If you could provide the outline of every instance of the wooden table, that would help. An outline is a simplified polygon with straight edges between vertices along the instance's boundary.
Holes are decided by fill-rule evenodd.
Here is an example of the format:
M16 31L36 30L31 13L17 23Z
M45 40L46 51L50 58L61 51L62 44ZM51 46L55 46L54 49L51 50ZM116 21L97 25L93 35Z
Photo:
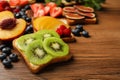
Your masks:
M76 37L77 41L78 42L69 44L70 46L70 50L74 57L73 59L67 62L55 64L51 65L44 69L41 73L37 74L32 74L29 70L24 62L21 57L20 62L12 64L15 66L11 69L4 69L3 65L0 62L0 80L120 80L120 4L120 0L107 0L105 7L106 8L102 11L98 11L97 13L99 21L99 24L91 25L85 25L84 28L90 33L91 37L89 38L80 37Z

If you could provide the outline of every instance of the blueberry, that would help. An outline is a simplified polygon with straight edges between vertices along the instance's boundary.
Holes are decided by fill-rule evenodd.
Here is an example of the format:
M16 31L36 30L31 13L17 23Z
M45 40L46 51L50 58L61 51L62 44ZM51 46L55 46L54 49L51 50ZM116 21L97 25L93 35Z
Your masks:
M82 35L85 37L89 37L89 33L88 32L84 30L83 32L82 30Z
M31 22L31 18L27 17L26 18L25 20L28 22Z
M21 18L21 17L20 13L15 13L15 17L17 18Z
M19 12L21 16L25 15L25 12L23 11L21 11Z
M76 25L76 29L80 29L79 30L81 33L83 30L83 25Z
M75 36L80 36L80 34L79 29L73 29L72 32Z
M33 33L33 29L32 25L30 25L26 28L25 33L26 34Z
M11 54L11 48L10 47L6 47L2 49L2 52L7 54L7 55Z
M27 17L26 15L22 15L22 17L25 21Z
M13 53L9 55L9 59L10 58L12 62L17 62L18 61L18 57L17 54L13 54Z
M11 60L8 58L7 58L3 60L2 63L3 64L5 68L12 68Z
M5 44L1 44L0 46L0 50L1 50L5 47L7 46Z
M6 58L7 56L7 54L6 53L2 53L1 55L0 53L0 60L2 60Z
M22 8L24 9L21 9L21 11L25 13L26 9Z
M30 9L30 5L27 5L23 8L26 10Z

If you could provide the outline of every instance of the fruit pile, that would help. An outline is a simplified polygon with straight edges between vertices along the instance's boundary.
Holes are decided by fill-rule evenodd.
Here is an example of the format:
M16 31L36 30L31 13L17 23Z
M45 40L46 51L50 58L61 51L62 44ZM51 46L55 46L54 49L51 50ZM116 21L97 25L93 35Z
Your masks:
M44 4L40 3L35 3L31 5L31 9L32 9L34 15L32 16L37 17L49 15L53 17L58 17L62 15L62 8L61 7L57 7L57 5L55 3L51 2L49 3L47 3L44 7Z
M7 43L3 43L0 45L0 49L2 53L0 55L0 60L1 60L3 65L4 65L5 68L12 68L13 67L12 62L17 62L18 60L18 55L17 54L12 52L11 50L12 48L11 47L13 46L9 45L6 45L9 43L5 44Z
M21 53L25 55L24 57L26 61L27 60L32 64L37 66L41 65L48 64L54 59L61 58L59 57L64 57L69 54L69 47L60 37L54 30L43 30L32 34L29 34L22 36L17 39L16 40L14 44L15 45L17 45L17 48Z

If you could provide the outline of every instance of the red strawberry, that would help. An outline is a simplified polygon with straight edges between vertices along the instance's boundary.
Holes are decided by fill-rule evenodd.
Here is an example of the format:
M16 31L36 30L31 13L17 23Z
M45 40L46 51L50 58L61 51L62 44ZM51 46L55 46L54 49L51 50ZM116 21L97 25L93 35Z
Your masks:
M6 6L10 6L8 2L6 1L0 1L0 3L1 7L5 8Z
M59 28L58 27L56 31L62 38L63 35L63 31Z
M43 9L39 9L35 14L34 12L34 17L38 17L43 16L45 15L45 11Z
M64 37L70 37L71 33L71 30L68 28L67 28L63 30L63 33Z
M19 5L20 1L21 0L10 0L9 2L10 6L15 6Z
M39 9L43 9L44 7L44 5L43 4L33 3L35 4L30 5L31 8L34 13L36 13Z
M25 5L29 3L28 0L20 0L19 6L20 5Z
M66 29L66 26L62 25L61 24L59 28L62 30Z
M57 6L54 2L50 2L45 5L50 7L50 9L51 9L55 7L57 7Z
M50 11L50 16L54 17L58 17L58 16L62 15L62 8L60 7L55 7L51 10Z
M48 6L46 6L44 7L45 15L48 15L50 11L50 7Z

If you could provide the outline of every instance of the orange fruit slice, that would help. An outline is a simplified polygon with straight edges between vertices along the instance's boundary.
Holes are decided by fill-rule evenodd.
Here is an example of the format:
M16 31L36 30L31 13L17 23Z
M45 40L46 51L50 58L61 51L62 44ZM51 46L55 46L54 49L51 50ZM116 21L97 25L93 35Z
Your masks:
M48 16L41 16L43 17L39 17L32 20L33 27L35 31L46 29L55 30L61 25L66 25L64 26L69 27L69 25L68 25L56 18L55 18Z

